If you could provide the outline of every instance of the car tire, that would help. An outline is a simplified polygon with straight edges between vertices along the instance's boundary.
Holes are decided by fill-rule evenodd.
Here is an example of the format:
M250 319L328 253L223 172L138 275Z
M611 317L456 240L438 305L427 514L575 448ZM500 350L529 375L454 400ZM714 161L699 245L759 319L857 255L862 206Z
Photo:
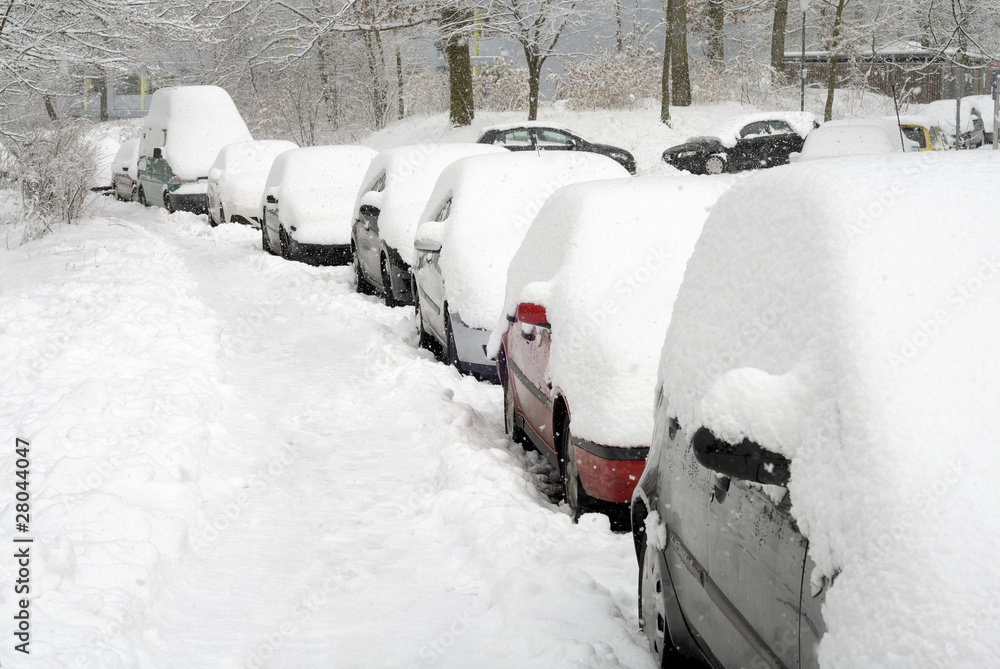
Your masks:
M139 201L138 196L138 190L136 186L133 186L131 192L130 198L128 201L134 202L138 202Z
M401 306L401 302L396 299L394 295L388 264L388 259L384 254L381 255L380 264L381 276L383 284L383 299L386 306L391 308Z
M704 163L705 173L711 175L715 175L724 173L726 169L726 162L722 157L713 155L708 157Z
M591 511L594 506L594 500L586 494L580 481L574 450L572 444L571 430L568 418L564 418L562 425L557 436L560 442L560 458L562 465L562 478L566 502L570 509L573 520L575 524L583 514Z
M175 210L172 205L170 196L168 192L164 192L163 197L163 201L164 207L168 214L174 214Z
M138 201L142 206L146 207L150 206L145 196L144 189L140 186L138 189Z
M415 298L414 302L416 327L418 335L418 346L433 353L436 357L440 357L440 346L435 338L424 328L422 311L419 300Z
M261 222L260 228L262 235L262 249L270 255L274 255L275 253L271 246L267 231L266 216L265 212Z
M291 249L290 251L291 243L288 234L285 228L282 225L279 229L279 249L280 257L287 260L291 260Z
M501 378L501 384L503 388L504 396L504 406L505 432L514 443L523 444L527 443L526 435L522 429L517 425L516 416L514 405L513 384L509 376L505 355L502 351L499 358Z
M445 303L443 307L445 315L445 329L446 341L444 353L444 362L449 365L453 366L461 372L461 362L458 355L452 322L447 303Z
M352 240L351 246L352 268L355 280L355 291L360 294L371 295L375 293L374 289L364 276L356 246Z
M664 580L661 558L657 549L649 545L647 534L643 530L640 536L637 554L639 564L638 587L638 611L640 624L649 644L651 653L656 657L659 668L672 667L679 654L673 646L667 626L666 602L664 588L670 586Z

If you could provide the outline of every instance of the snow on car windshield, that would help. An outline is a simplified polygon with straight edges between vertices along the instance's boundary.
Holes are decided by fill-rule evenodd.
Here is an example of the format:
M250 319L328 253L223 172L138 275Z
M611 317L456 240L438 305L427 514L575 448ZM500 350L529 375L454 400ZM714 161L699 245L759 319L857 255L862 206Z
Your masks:
M579 152L542 152L536 153L505 153L464 158L450 165L441 175L421 219L426 222L434 218L438 207L449 193L453 194L450 214L444 224L421 225L416 236L420 237L423 229L440 231L443 245L439 263L447 283L449 307L468 325L483 329L492 329L504 305L506 270L532 220L550 195L564 185L578 182L629 176L625 168L609 158L595 154Z
M552 384L573 399L573 434L609 446L635 446L647 444L653 429L651 408L657 365L672 307L685 267L711 206L734 181L733 177L707 178L676 176L590 182L565 186L550 197L532 224L508 269L505 312L494 329L490 344L491 351L497 351L508 314L514 314L519 301L544 305L553 333L548 371Z
M823 667L899 667L901 657L939 666L980 668L994 662L1000 625L995 557L1000 551L1000 505L991 493L1000 462L1000 351L996 344L1000 318L1000 232L995 216L1000 206L1000 157L988 151L970 154L901 154L855 158L849 171L843 161L820 161L757 173L731 188L713 209L689 264L665 341L659 373L669 410L690 433L702 425L734 444L745 437L791 458L791 511L808 540L817 575L838 576L826 596L824 618L829 630L821 641L820 656ZM948 192L976 192L976 198L940 198Z

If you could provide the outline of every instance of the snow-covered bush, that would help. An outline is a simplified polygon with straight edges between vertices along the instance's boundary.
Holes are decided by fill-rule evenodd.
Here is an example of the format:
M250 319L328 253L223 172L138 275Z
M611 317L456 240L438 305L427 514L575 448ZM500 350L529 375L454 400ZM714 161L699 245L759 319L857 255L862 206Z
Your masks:
M22 216L29 224L25 232L25 239L41 237L56 223L72 223L80 218L91 186L100 171L98 145L89 124L82 122L66 122L38 131L13 159L14 164L12 177L22 196Z
M707 60L695 59L691 60L693 91L693 98L696 103L710 103L728 100L737 100L744 104L766 107L775 94L785 83L784 78L767 64L759 61L753 57L750 49L745 46L734 58L726 61L726 66L722 71L715 70Z
M420 70L409 75L404 83L403 96L407 115L435 113L448 110L450 102L449 93L449 82L446 74L428 70Z
M492 65L483 66L475 76L474 89L475 108L493 111L511 111L528 109L528 72L526 68L516 67L511 63L501 58L497 58Z
M654 49L645 46L631 35L627 35L622 52L599 47L596 52L586 57L568 60L564 64L565 76L558 79L559 97L567 100L568 107L579 109L617 109L630 108L638 98L657 98L660 94L662 67L662 56L657 54Z

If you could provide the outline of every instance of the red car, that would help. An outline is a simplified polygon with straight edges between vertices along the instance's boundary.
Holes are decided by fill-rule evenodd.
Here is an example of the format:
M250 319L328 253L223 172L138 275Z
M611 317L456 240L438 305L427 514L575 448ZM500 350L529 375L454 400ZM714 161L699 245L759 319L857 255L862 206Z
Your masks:
M562 474L567 503L575 519L587 511L605 512L615 524L626 523L628 503L644 467L653 426L653 405L659 356L673 303L708 210L732 182L731 178L675 177L646 177L588 182L563 187L550 196L532 223L508 269L504 318L494 329L487 352L495 355L505 395L505 430L516 440L533 444Z
M567 502L576 520L584 512L598 509L600 501L626 505L643 470L648 449L646 445L631 447L609 447L571 435L571 404L561 389L548 383L548 367L552 338L552 331L544 307L535 304L520 303L513 317L508 317L509 327L503 336L502 353L497 357L498 369L503 387L506 428L514 440L523 443L528 440L562 471Z

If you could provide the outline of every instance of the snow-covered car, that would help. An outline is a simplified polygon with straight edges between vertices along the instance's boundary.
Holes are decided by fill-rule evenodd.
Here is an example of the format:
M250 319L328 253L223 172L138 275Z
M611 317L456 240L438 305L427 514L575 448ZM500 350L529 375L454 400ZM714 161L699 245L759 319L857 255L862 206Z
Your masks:
M440 176L420 220L414 244L418 256L413 270L416 321L422 347L443 349L447 362L482 379L498 380L496 365L485 353L491 331L503 312L507 268L533 219L550 194L570 183L630 176L625 168L611 159L598 154L583 152L507 152L463 158L449 165Z
M958 142L958 149L973 149L983 145L985 140L986 127L979 105L971 98L962 98L960 106L956 109L958 103L955 99L937 100L924 105L919 111L920 115L931 117L937 121L945 133L951 147L955 147L956 110L960 116L960 124ZM992 131L992 119L990 125Z
M495 145L513 151L579 151L595 153L607 156L620 163L631 174L636 174L636 164L634 156L627 150L610 145L594 143L584 139L564 126L550 122L534 121L524 121L487 127L476 142Z
M804 143L801 152L790 156L790 162L795 163L827 158L913 151L918 149L917 143L905 138L899 125L893 120L878 118L845 119L826 122L809 134Z
M117 199L123 201L133 201L137 199L138 185L137 178L137 163L140 138L134 138L123 143L113 158L111 167L112 175L112 189Z
M711 135L689 138L685 143L667 148L662 155L662 160L676 168L695 174L718 174L771 167L788 163L790 153L801 151L805 138L818 125L813 113L786 111L759 113L740 117L728 122Z
M380 152L370 165L354 208L351 244L356 291L364 293L380 293L388 306L413 305L410 270L415 260L414 240L417 224L437 180L444 168L459 158L490 153L503 153L503 148L471 143L423 144L397 147Z
M252 140L226 145L220 150L208 173L207 189L209 222L213 226L223 223L234 222L257 225L261 197L268 174L276 156L285 151L298 148L294 142L282 140Z
M263 251L285 257L319 264L348 264L351 260L351 212L362 180L376 152L368 147L349 145L328 145L293 149L282 152L274 160L265 182L259 205Z
M655 388L657 365L674 298L708 212L734 178L707 179L681 175L670 177L643 177L574 184L558 190L546 201L509 265L504 316L494 329L487 352L495 357L504 394L505 428L516 442L528 440L561 472L568 505L575 519L587 511L603 511L617 521L627 518L632 492L643 469L653 424L649 404Z
M993 139L993 131L994 101L991 95L974 95L963 97L963 105L968 104L979 112L984 126L983 130L984 144L992 145Z
M251 134L227 91L216 86L181 86L157 89L152 95L140 142L138 164L138 200L144 204L164 207L169 213L179 209L202 214L208 210L207 185L208 173L221 148L230 143L252 140Z
M899 126L902 130L905 138L915 143L913 150L928 151L947 150L948 142L944 132L936 121L930 117L914 115L903 115L898 118ZM894 116L891 120L897 120Z
M952 667L990 666L997 658L996 556L1000 550L1000 504L990 493L1000 464L1000 350L995 343L1000 320L1000 233L995 214L1000 208L1000 157L991 152L858 156L846 170L842 161L822 161L758 173L737 184L720 198L705 224L674 305L660 360L652 445L632 502L632 525L639 566L640 616L645 634L665 667L681 652L720 667L892 667L924 663ZM940 196L975 191L976 199Z

